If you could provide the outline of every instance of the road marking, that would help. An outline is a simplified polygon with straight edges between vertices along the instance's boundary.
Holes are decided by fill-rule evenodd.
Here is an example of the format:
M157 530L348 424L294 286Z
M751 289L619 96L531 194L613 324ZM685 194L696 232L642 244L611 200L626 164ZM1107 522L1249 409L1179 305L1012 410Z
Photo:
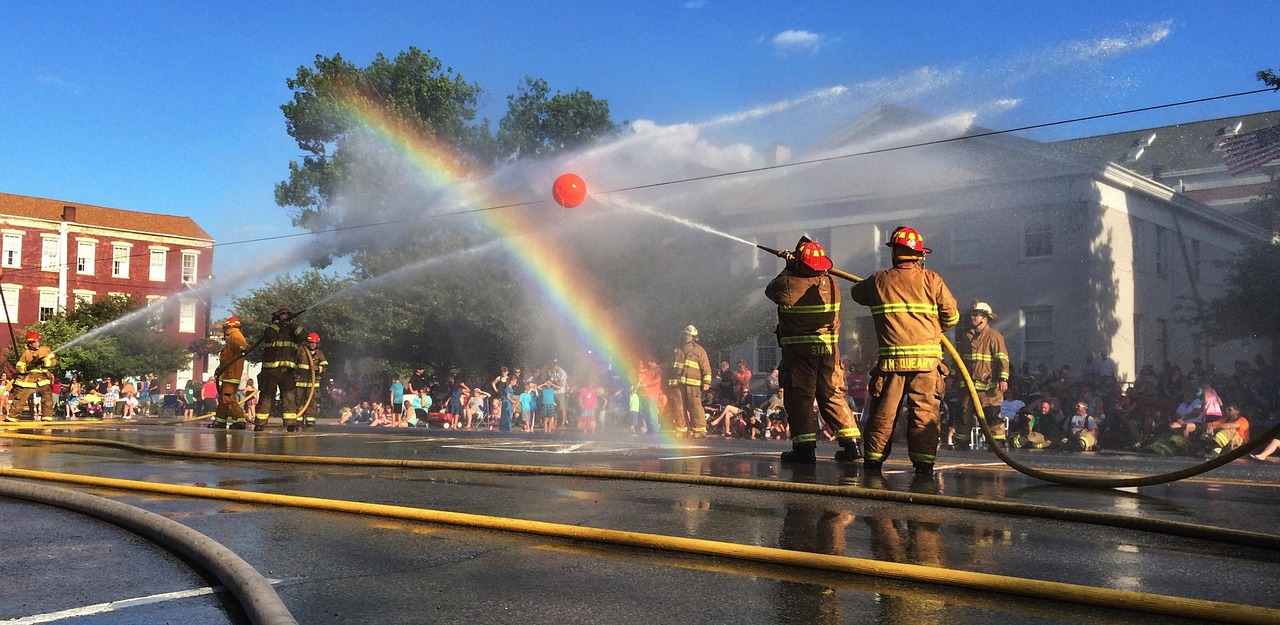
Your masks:
M216 588L208 587L194 589L153 595L91 605L48 613L0 621L0 623L18 625L31 625L96 615L120 610L133 607L212 594Z

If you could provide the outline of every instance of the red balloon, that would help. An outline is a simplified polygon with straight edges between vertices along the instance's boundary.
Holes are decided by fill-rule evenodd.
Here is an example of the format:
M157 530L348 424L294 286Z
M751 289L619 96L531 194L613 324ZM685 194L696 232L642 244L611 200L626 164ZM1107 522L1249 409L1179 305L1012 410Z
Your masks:
M566 208L575 208L585 201L587 193L585 181L577 175L572 173L567 173L560 176L555 180L552 191L553 197L557 203Z

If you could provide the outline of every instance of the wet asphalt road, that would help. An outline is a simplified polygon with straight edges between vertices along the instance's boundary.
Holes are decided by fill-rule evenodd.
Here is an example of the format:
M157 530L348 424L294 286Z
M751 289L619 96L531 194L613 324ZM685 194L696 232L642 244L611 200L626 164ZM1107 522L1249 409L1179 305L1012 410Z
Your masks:
M1172 623L1175 619L1001 594L709 557L386 518L71 486L128 503L185 524L225 545L270 579L299 623L902 623ZM664 483L487 472L276 464L172 458L107 447L0 439L0 466L397 505L811 551L1027 578L1280 608L1275 551L1077 523L854 498ZM905 461L887 463L882 479L830 461L835 446L822 445L816 472L783 469L775 459L787 443L715 439L673 442L622 435L538 434L322 427L301 433L212 431L194 426L131 425L26 432L126 441L160 448L281 454L394 458L618 469L831 484L1048 505L1275 533L1280 464L1235 463L1193 480L1130 491L1072 489L1046 484L1005 469L989 452L942 452L934 479L914 480ZM31 503L0 498L0 520L9 539L0 554L0 623L246 623L234 600L183 560L143 539L95 519ZM1107 474L1162 473L1186 466L1192 460L1025 451L1021 457L1036 467Z

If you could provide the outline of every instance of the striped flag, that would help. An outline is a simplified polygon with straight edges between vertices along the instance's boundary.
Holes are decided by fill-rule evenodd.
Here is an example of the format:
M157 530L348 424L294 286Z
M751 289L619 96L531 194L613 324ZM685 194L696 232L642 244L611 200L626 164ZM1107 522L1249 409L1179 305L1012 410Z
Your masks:
M1280 125L1226 138L1219 144L1224 162L1232 176L1258 169L1270 161L1280 156Z

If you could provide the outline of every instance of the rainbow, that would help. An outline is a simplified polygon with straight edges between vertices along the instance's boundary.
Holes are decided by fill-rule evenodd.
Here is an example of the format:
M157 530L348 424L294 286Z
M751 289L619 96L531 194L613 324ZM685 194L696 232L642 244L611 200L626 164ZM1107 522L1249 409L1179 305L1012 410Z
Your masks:
M539 286L537 290L580 343L614 366L623 380L633 384L639 377L636 364L645 352L629 338L634 335L607 312L608 308L594 293L573 288L582 282L573 279L577 269L570 265L545 237L520 237L522 224L511 216L511 211L492 210L476 212L485 226L504 243L503 247L523 274ZM432 183L464 196L457 199L480 208L500 204L464 183L473 173L466 160L449 148L426 136L370 99L351 93L340 95L339 101L353 120L410 163ZM657 354L659 365L665 365L662 354ZM672 432L663 431L664 439Z

